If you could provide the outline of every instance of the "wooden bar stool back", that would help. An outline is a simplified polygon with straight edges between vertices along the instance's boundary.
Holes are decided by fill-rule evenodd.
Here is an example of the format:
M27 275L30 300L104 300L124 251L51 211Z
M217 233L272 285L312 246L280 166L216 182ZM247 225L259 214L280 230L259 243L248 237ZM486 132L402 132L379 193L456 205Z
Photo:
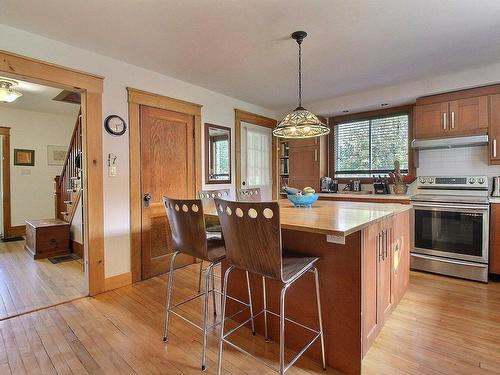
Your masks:
M238 189L237 192L237 197L238 201L243 202L259 202L262 200L261 189L259 188L251 188L247 189Z

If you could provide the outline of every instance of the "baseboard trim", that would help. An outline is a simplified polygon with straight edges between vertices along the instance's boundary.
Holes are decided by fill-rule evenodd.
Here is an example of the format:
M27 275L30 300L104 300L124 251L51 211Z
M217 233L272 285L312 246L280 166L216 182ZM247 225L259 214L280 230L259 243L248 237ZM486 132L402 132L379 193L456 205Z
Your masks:
M22 237L26 235L26 226L24 225L19 225L17 226L12 226L9 228L7 230L8 237Z
M80 258L84 259L84 251L83 244L77 242L73 240L70 240L70 248L74 254L78 255Z
M107 291L115 289L126 286L132 284L132 276L131 272L121 274L117 275L107 278L105 278L105 291Z

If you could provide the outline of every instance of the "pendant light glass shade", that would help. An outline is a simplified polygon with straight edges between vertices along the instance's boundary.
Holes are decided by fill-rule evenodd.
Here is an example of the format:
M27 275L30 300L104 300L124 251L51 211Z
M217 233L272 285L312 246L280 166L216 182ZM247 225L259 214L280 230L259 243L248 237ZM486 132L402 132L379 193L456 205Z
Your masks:
M0 102L5 103L9 103L14 101L18 98L23 95L22 93L14 90L11 88L16 86L17 82L9 80L0 80Z
M273 133L276 137L291 138L310 138L329 134L330 130L328 126L320 121L316 115L300 106L293 111L286 115L276 128L273 129Z
M328 126L320 121L316 115L302 107L302 61L301 44L307 33L303 31L297 31L292 34L292 38L297 41L299 53L298 56L298 92L299 106L283 118L276 128L273 129L273 135L277 137L288 138L308 138L322 136L330 133L330 130Z

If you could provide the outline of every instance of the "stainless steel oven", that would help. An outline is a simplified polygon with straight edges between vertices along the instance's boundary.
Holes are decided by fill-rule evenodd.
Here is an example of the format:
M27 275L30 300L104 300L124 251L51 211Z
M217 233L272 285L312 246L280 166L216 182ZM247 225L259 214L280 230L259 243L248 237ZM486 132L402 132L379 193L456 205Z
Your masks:
M413 212L413 242L411 263L413 268L486 282L488 277L489 227L489 211L487 177L462 177L450 178L436 177L429 180L420 180L419 193L412 198ZM476 181L482 181L481 185Z

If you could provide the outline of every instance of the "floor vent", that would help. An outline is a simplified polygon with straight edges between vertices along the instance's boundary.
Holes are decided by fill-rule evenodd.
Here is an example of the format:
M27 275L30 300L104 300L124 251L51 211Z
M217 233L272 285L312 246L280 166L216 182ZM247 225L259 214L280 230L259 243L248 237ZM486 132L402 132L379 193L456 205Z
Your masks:
M70 255L64 255L60 256L50 257L48 259L51 263L55 264L62 263L74 260L76 260L80 259L77 255L73 254L68 254Z

